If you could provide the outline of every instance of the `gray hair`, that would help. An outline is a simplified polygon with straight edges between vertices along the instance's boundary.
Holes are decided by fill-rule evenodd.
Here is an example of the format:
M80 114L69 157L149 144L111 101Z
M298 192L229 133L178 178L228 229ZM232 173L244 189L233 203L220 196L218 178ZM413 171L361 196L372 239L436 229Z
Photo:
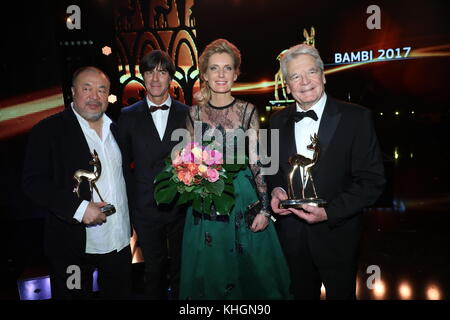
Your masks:
M315 61L316 67L320 69L323 73L324 69L324 65L322 60L317 49L309 45L303 44L298 44L298 45L291 47L282 57L280 61L280 65L283 77L286 81L288 78L288 72L287 67L288 63L300 55L307 54L313 57Z

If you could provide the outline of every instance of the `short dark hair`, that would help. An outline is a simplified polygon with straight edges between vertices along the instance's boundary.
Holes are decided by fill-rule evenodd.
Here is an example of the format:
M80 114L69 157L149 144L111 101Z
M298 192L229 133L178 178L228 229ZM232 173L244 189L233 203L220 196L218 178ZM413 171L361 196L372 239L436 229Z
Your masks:
M79 67L73 74L72 79L72 86L74 86L77 79L80 74L86 71L93 71L97 72L101 74L104 74L108 81L110 82L110 80L107 74L102 70L94 66L81 66L83 67Z
M146 71L153 71L156 67L160 66L162 70L167 71L173 80L175 73L175 66L171 58L165 51L159 50L153 50L143 57L140 62L139 69L142 77Z

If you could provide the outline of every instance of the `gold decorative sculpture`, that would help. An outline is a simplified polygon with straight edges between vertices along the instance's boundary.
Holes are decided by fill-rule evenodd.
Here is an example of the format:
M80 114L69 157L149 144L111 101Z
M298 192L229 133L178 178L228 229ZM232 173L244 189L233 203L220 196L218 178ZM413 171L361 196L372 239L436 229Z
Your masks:
M278 71L275 75L274 88L274 94L275 100L279 100L278 90L278 86L282 87L281 88L284 100L287 100L287 95L285 87L285 83L283 77L283 75L281 71L281 65ZM277 61L280 61L282 57L287 51L287 50L288 49L284 50L277 56Z
M286 86L281 69L281 64L278 70L274 77L274 96L275 100L269 102L275 106L282 106L287 103L294 102L293 100L288 100L286 89ZM303 35L305 39L302 43L315 47L315 28L312 26L309 33L305 28L303 31ZM276 58L279 63L284 54L289 50L285 49ZM280 100L279 92L279 88L281 88L283 100Z
M303 34L305 38L305 41L302 43L309 45L313 47L315 47L315 28L312 26L310 30L310 36L308 33L306 29L305 28Z

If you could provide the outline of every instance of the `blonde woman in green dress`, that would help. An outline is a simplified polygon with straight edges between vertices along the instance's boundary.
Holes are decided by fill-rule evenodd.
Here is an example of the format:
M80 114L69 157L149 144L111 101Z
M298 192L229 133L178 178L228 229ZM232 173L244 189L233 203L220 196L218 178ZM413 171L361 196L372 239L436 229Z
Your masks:
M180 299L218 299L222 300L245 299L289 299L289 271L273 223L270 218L270 205L267 192L267 187L258 164L251 163L236 175L233 182L235 203L229 216L217 215L213 207L210 215L201 214L189 207L184 231L180 291ZM214 131L223 137L224 160L227 152L234 152L236 147L234 140L228 143L226 136L240 130L259 129L258 112L254 105L232 96L231 89L239 74L241 59L240 51L228 40L218 39L208 45L200 57L199 64L201 82L201 90L197 96L198 104L191 107L188 123L192 135L195 127L201 126L202 133ZM259 200L262 204L262 208L254 218L249 217L248 206ZM257 147L255 143L248 143L248 153L255 155Z

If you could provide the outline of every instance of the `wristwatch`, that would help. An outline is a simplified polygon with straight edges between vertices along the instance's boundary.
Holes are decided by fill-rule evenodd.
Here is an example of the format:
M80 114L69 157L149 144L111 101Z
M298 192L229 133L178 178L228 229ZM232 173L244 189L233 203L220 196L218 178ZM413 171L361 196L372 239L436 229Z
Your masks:
M265 217L270 218L271 216L270 212L268 210L264 209L263 209L258 213L264 215Z

